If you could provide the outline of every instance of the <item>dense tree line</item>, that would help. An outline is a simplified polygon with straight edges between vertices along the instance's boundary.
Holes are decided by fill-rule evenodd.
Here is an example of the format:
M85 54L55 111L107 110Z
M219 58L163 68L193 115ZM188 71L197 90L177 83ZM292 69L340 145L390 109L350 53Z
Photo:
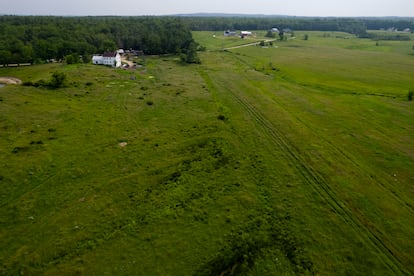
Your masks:
M39 62L49 59L61 59L68 55L74 54L84 56L89 56L95 53L101 53L119 48L141 50L148 54L181 54L195 56L192 52L197 46L193 40L188 25L184 24L180 18L166 17L61 17L39 16L0 16L0 64L32 62Z
M199 31L215 31L231 29L234 30L268 30L274 27L281 29L287 28L296 30L321 31L343 31L359 35L365 33L367 29L364 21L356 18L319 18L297 17L206 17L195 17L186 17L183 19L189 26L192 30Z
M367 36L366 30L378 30L383 29L396 28L401 31L408 28L414 31L414 18L392 18L388 17L370 18L345 18L323 17L286 17L278 16L246 17L236 16L232 17L206 16L192 16L183 18L192 30L202 31L237 30L268 30L274 27L281 29L287 28L296 30L313 31L341 31L351 33L363 37Z

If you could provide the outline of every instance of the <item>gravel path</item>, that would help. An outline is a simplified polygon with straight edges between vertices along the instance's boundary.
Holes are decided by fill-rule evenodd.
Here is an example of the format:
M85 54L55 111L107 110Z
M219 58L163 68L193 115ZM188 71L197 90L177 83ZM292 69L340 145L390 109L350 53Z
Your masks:
M22 84L22 81L19 79L12 77L0 77L0 83L5 84Z

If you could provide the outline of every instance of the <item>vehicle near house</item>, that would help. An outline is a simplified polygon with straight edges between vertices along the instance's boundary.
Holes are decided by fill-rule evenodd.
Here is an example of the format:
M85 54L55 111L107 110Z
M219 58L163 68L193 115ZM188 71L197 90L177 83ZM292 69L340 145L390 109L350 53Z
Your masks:
M237 34L237 32L235 31L230 30L226 30L225 32L224 30L224 36L228 37L229 36L236 36Z
M279 33L280 32L278 28L277 27L273 27L273 29L272 27L270 31L274 33Z

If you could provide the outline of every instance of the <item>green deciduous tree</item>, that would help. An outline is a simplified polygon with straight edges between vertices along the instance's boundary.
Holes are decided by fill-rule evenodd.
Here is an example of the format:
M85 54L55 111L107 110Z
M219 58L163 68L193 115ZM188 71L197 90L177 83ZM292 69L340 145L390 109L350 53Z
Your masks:
M275 37L275 33L270 30L268 30L265 36L266 37L270 38L274 38Z
M192 41L189 46L187 50L187 63L199 63L201 62L198 56L197 51L198 44L196 42Z
M80 60L78 55L76 54L72 54L65 56L65 62L68 64L74 64L79 63L79 59Z
M279 32L279 37L280 41L283 41L284 39L284 32L282 31Z
M6 50L0 50L0 64L4 65L7 64L11 63L12 59L12 53L10 51Z

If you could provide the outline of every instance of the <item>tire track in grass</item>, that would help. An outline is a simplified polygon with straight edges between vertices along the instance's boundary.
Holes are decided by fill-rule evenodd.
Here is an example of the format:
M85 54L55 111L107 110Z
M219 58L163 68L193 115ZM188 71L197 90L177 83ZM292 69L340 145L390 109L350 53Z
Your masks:
M386 192L400 204L402 208L406 208L407 212L414 213L414 207L409 203L404 201L395 190L388 186L386 182L380 177L375 175L374 170L370 167L367 171L367 168L362 169L360 165L351 154L347 153L342 149L334 144L331 140L324 138L324 135L319 135L320 139L321 139L326 143L330 145L331 149L337 152L338 156L342 156L348 160L353 166L359 169L359 171L364 171L366 176L371 178ZM368 122L366 118L362 118L367 124L374 125L377 131L381 133L382 126L375 122L369 121ZM298 115L293 114L294 118L304 125L310 128L310 126L302 119ZM287 112L289 112L284 106L274 100L273 102L283 109ZM316 97L311 95L307 95L307 97L311 98L315 101L322 103ZM311 89L318 94L318 91L311 88L308 88L304 85L297 84L306 89ZM392 140L388 135L386 140ZM287 86L283 87L287 89L291 89ZM273 98L273 95L270 96Z
M386 193L401 206L397 207L407 213L412 215L414 211L413 206L409 203L404 201L400 196L393 188L388 186L385 180L379 176L375 174L374 169L370 166L363 168L361 165L353 155L345 151L340 147L319 133L321 135L317 135L325 144L329 145L330 150L336 154L333 155L342 157L359 171L363 172L367 178L371 178L382 192ZM412 267L413 262L412 261L409 253L403 247L393 244L393 242L386 238L383 232L377 228L373 222L366 218L363 213L357 208L347 207L348 211L352 214L375 235L377 239L384 244L386 248L399 262L402 267L404 267L403 262L408 267ZM306 127L311 128L306 121L296 114L291 113L295 120L296 120ZM273 102L286 112L290 114L290 111L275 99L273 95L267 94L271 96ZM306 95L316 101L320 101L311 95ZM381 127L378 123L374 123L377 129L381 129ZM407 273L405 269L402 270ZM290 88L285 87L286 89ZM304 159L302 159L305 163Z
M323 200L326 200L333 212L339 215L363 240L367 242L368 247L381 254L380 259L393 271L397 274L411 274L407 268L411 266L410 256L402 250L398 250L398 248L359 210L346 205L344 201L340 199L324 177L309 164L307 163L305 158L300 155L301 151L270 121L254 106L246 98L232 90L230 86L221 86L217 87L210 77L208 71L201 71L200 74L208 85L211 92L217 95L217 90L220 89L222 93L228 95L237 104L251 117L252 121L257 123L259 127L263 129L263 133L269 137L271 142L283 150L284 157L298 170L298 174L302 176L306 183L310 184ZM332 150L349 161L353 166L360 167L357 161L341 149L330 143L328 143ZM377 178L377 180L384 190L388 191L384 182ZM412 212L412 206L402 205L408 212ZM243 62L247 67L252 68L249 63ZM399 203L402 203L398 196L394 195ZM280 103L274 102L287 111ZM298 120L303 124L303 120ZM210 72L215 73L215 71Z
M385 239L381 233L361 214L355 214L344 205L338 198L333 190L329 186L325 179L316 172L311 166L307 165L304 159L300 157L299 150L294 147L282 133L276 129L274 125L268 120L250 103L239 95L227 88L225 88L228 93L235 102L263 129L264 133L268 135L272 143L280 148L284 149L284 156L293 165L303 178L319 195L322 199L326 201L334 212L338 215L350 226L366 240L370 241L370 246L386 257L385 263L393 272L401 274L407 274L401 262L395 254L391 243ZM208 74L204 71L199 71L200 74L211 89L215 91L214 86Z

